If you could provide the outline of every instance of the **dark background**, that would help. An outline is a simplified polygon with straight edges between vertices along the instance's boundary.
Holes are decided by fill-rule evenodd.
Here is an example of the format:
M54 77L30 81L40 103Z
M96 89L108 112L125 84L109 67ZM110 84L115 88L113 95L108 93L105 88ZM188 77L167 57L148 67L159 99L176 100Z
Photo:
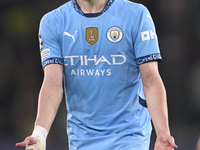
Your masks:
M32 0L0 0L0 150L17 150L15 143L23 140L26 136L31 134L34 126L37 108L37 98L43 78L43 71L41 65L38 40L38 28L41 17L46 13L65 3L65 0L42 0L38 1ZM136 0L133 2L138 2L143 4L148 7L153 17L156 26L161 52L163 59L159 64L160 73L166 87L168 99L169 117L171 132L175 138L180 150L195 150L196 143L200 132L200 42L200 0L194 0L190 1L186 0L160 0L156 1L146 0ZM48 137L47 146L47 150L67 150L67 136L65 130L66 114L65 103L63 100L54 123ZM151 150L155 140L155 134L153 131L151 145Z

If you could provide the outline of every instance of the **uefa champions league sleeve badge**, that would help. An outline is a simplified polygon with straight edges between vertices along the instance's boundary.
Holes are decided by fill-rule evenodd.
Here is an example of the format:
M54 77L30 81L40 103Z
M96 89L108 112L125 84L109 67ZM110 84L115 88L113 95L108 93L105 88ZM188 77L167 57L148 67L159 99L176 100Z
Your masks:
M119 43L117 42L121 41L122 37L123 37L123 33L121 29L118 27L111 27L107 32L107 37L110 42L115 43Z
M41 52L43 48L43 40L41 35L40 34L38 35L39 41L39 46Z

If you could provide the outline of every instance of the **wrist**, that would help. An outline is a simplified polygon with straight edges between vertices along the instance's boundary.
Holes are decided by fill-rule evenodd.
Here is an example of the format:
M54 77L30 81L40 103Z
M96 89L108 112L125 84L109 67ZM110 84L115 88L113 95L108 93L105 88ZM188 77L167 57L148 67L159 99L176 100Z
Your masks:
M170 135L170 133L169 126L167 125L162 125L162 127L157 126L153 126L155 127L155 131L158 138L158 136L166 135Z
M48 134L48 130L41 126L36 125L34 128L33 132L31 136L32 137L37 137L38 136L44 139L45 141L46 139Z
M163 133L158 135L157 134L157 139L161 141L165 141L170 137L172 136L168 133Z

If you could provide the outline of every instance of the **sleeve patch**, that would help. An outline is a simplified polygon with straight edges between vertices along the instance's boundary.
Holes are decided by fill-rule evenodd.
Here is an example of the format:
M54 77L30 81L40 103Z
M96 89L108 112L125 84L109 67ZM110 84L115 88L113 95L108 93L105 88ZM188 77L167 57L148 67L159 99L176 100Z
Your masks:
M42 61L45 57L50 56L50 49L46 49L41 52L41 55Z
M154 53L156 54L152 54L147 56L141 57L137 59L137 64L139 65L150 61L157 60L162 60L162 58L160 54L161 53Z
M40 34L38 35L39 41L39 46L41 52L43 48L43 40L41 35Z
M50 58L42 62L42 64L43 68L48 65L51 64L58 64L63 65L64 64L64 60L61 58Z

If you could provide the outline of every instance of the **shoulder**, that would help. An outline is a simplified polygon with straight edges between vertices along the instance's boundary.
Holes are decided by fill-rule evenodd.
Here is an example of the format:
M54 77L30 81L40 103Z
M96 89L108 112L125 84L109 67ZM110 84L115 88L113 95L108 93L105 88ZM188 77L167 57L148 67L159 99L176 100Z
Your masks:
M114 10L113 12L115 13L125 21L130 24L134 25L137 29L137 27L140 23L142 19L145 14L149 14L148 11L148 9L143 5L139 3L135 3L127 0L115 0L114 5Z
M71 1L70 1L66 3L57 8L52 10L53 11L48 12L43 16L41 20L44 21L42 20L46 21L48 20L49 21L55 23L63 18L65 14L70 12L72 8L72 6Z
M63 25L64 19L64 14L68 12L66 11L69 11L70 7L70 3L68 2L63 5L45 14L42 18L40 22L39 33L41 34L45 33L45 35L51 35L49 34L58 35L60 32L60 28L61 30Z
M148 8L145 7L147 6L145 6L142 4L133 2L126 0L115 0L117 5L123 9L128 11L140 13Z

